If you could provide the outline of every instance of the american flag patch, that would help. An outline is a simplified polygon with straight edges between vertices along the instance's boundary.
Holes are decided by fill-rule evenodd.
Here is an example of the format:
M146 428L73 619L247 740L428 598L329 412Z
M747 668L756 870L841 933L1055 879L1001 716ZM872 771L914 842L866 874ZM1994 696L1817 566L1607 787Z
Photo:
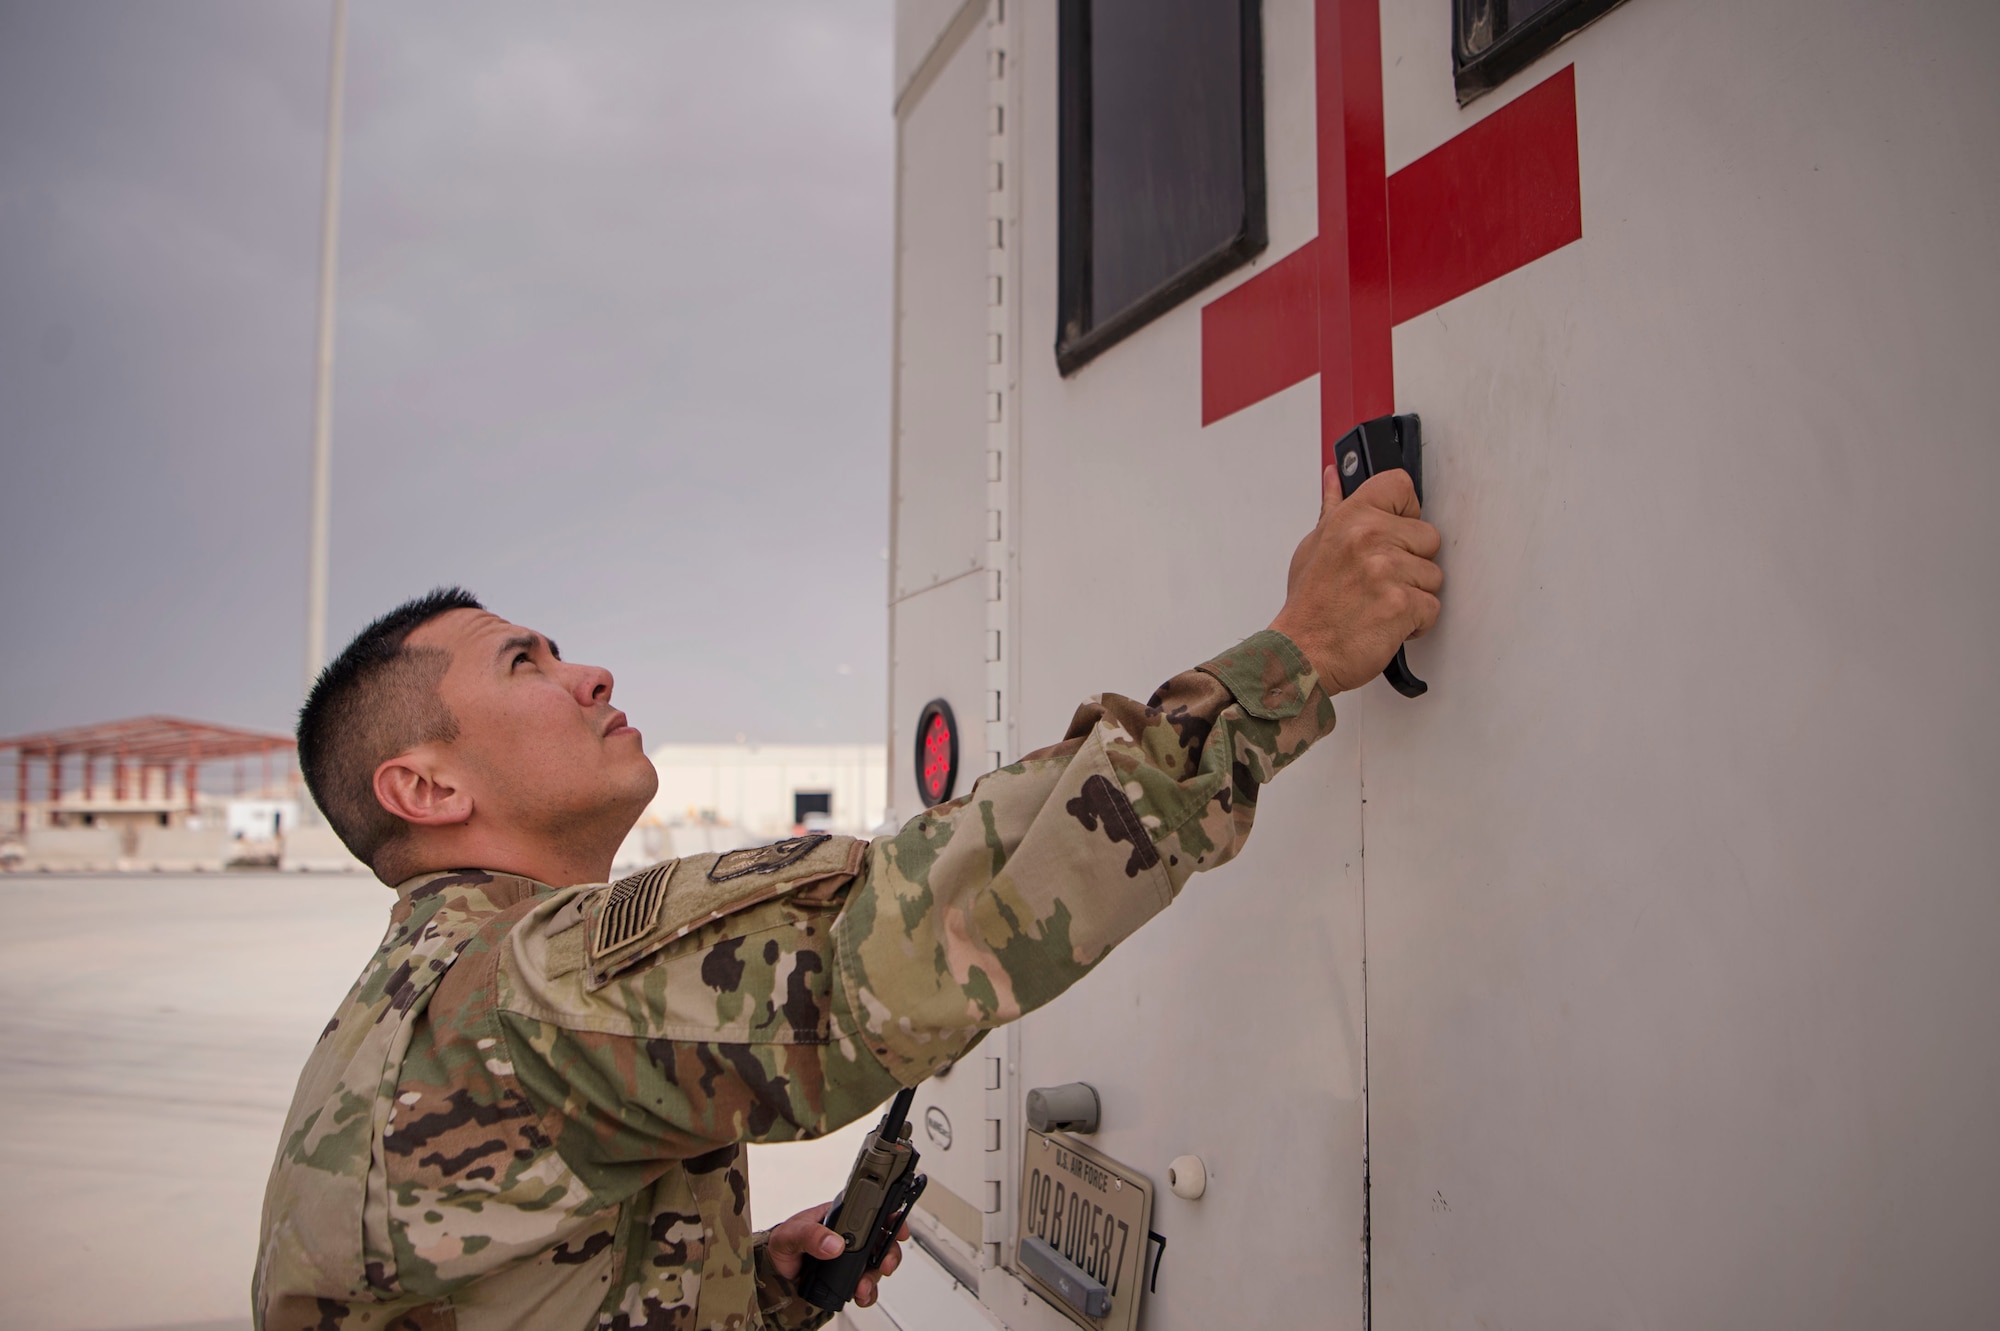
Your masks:
M645 935L657 919L666 894L667 881L676 862L670 861L619 881L610 888L596 923L591 950L592 955L599 957Z

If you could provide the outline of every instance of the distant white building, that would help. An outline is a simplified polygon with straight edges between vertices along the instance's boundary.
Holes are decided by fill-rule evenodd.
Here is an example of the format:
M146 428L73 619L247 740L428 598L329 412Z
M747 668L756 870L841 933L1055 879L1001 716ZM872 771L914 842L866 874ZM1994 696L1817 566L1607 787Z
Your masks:
M883 819L887 802L885 748L879 744L666 744L650 753L660 779L659 791L621 849L617 863L622 869L670 857L761 844L807 830L863 835Z
M233 841L274 841L297 828L301 809L297 799L265 798L234 798L223 807L228 838Z

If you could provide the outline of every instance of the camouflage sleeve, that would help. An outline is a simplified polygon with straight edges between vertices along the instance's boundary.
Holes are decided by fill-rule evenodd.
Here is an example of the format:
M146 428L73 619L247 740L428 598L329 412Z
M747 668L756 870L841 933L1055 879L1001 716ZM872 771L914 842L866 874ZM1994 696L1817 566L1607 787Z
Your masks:
M1170 902L1191 874L1233 858L1251 829L1260 787L1334 727L1333 705L1303 655L1283 634L1265 630L1202 666L1169 679L1145 704L1107 693L1080 707L1063 742L983 777L965 797L932 809L871 847L867 869L834 927L838 977L870 1052L902 1083L912 1084L955 1056L977 1036L1047 1002L1082 978L1117 944Z
M768 1231L759 1231L754 1237L753 1255L759 1306L765 1326L777 1331L814 1331L832 1318L833 1314L812 1304L799 1294L796 1282L778 1272L768 1253Z
M1146 703L1106 694L1083 705L1062 742L981 778L966 797L936 807L875 843L817 839L763 880L704 856L608 888L571 889L539 904L497 950L493 1005L509 1069L530 1096L562 1156L601 1199L640 1187L655 1160L692 1157L731 1143L811 1138L858 1118L997 1027L1054 998L1172 899L1191 873L1231 859L1250 830L1260 786L1333 727L1333 706L1300 652L1285 636L1268 631L1169 681Z

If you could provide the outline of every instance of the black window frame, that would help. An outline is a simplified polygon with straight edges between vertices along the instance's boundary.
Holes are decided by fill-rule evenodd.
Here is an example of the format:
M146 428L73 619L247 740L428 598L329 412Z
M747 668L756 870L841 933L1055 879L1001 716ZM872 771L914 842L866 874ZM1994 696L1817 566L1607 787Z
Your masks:
M1621 4L1625 0L1558 0L1523 20L1517 28L1507 25L1508 0L1450 0L1452 15L1452 59L1457 100L1461 107L1496 87L1578 31ZM1468 8L1479 3L1498 19L1501 34L1478 55L1466 55L1464 27Z
M1059 125L1058 248L1058 320L1055 354L1058 371L1065 377L1224 275L1246 264L1268 246L1267 226L1261 0L1240 0L1244 223L1234 236L1175 274L1107 321L1093 322L1090 306L1092 225L1091 198L1090 0L1059 0L1058 81Z

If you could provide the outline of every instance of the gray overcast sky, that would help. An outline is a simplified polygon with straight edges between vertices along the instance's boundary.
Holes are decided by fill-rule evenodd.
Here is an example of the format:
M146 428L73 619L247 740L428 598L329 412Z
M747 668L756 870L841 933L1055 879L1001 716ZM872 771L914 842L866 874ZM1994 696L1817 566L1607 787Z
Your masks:
M646 740L876 740L882 734L892 160L888 0L542 4L355 0L351 10L336 383L330 641L335 648L377 612L433 583L462 581L503 614L549 631L570 658L607 664ZM330 5L306 0L0 0L0 735L155 711L288 731L300 688L312 353Z

